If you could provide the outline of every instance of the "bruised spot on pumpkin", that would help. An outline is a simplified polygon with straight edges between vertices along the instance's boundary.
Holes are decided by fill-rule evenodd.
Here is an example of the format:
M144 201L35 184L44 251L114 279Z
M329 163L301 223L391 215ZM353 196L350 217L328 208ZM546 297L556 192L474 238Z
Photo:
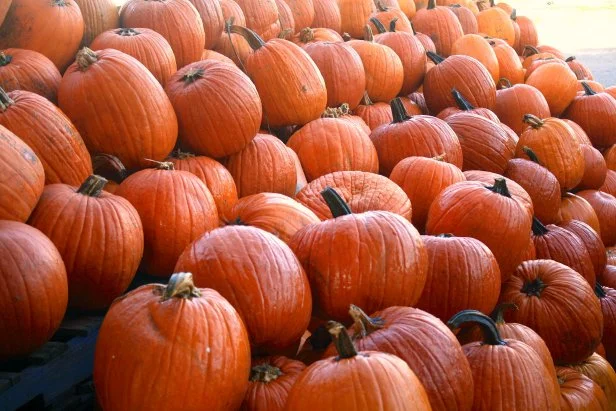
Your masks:
M304 93L308 91L308 89L306 85L302 85L301 89Z
M27 149L23 149L22 152L22 157L31 163L34 164L38 162L38 160L34 153L31 151Z

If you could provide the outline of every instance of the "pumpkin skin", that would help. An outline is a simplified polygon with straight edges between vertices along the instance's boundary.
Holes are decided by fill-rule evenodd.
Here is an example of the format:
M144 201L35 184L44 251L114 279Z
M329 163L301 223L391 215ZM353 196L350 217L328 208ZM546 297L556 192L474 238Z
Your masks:
M329 0L312 0L315 13L311 26L331 29L339 33L342 33L342 27L340 7L339 8L338 2L333 2Z
M520 34L519 41L515 44L515 48L518 55L522 55L525 47L528 46L536 47L538 44L538 36L536 28L534 24L530 18L523 16L518 15L515 20L520 30Z
M596 190L584 190L577 193L578 196L586 200L592 207L597 215L600 227L600 232L601 238L605 246L608 247L616 245L616 198L609 194Z
M588 136L582 128L576 123L568 119L561 119L570 126L573 130L575 135L580 143L581 144L592 145L592 143L589 138Z
M606 164L609 170L611 170L615 171L616 169L616 145L612 145L612 146L608 148L603 151L603 155L606 162Z
M78 49L84 32L84 21L79 6L75 0L13 0L4 22L0 28L0 49L11 47L32 50L43 54L53 62L62 74L71 63ZM53 24L49 24L52 20Z
M478 27L477 20L474 13L468 8L462 6L458 4L449 5L449 9L455 14L459 21L462 28L464 34L478 34Z
M598 354L595 353L586 359L578 364L570 365L570 367L580 372L588 377L601 387L607 398L610 406L609 410L613 410L616 403L616 373L607 360L603 358Z
M565 117L577 123L586 133L596 148L607 148L616 143L616 99L607 93L603 92L596 92L587 84L583 82L585 93L574 98L564 114Z
M79 131L90 152L116 155L128 169L144 167L151 163L144 159L162 160L173 150L177 137L177 119L170 102L161 86L142 64L132 57L114 49L107 49L96 52L85 48L78 55L77 60L67 71L61 82L58 96L60 109L68 116ZM93 119L109 119L104 121L93 121ZM91 90L102 90L95 94Z
M395 98L391 104L394 119L392 123L380 126L373 130L370 137L378 153L380 174L390 175L394 167L406 157L415 156L433 157L445 154L444 160L458 167L462 167L462 148L455 133L447 123L442 120L430 116L420 115L409 117L400 100Z
M444 322L463 309L474 309L488 314L495 308L500 291L501 281L501 276L497 261L489 248L476 239L467 237L457 237L445 234L437 236L426 236L422 237L428 256L428 264L427 281L420 299L416 307L434 315ZM463 293L458 294L453 290L468 290Z
M375 351L393 354L405 361L423 384L433 410L447 410L451 409L470 410L473 401L472 390L472 378L470 368L462 350L453 333L438 319L432 315L419 309L408 307L390 307L374 313L370 318L358 306L351 306L350 313L356 323L347 330L357 348L363 351ZM334 347L330 345L325 355L330 356L335 355ZM438 370L456 368L456 373L445 373Z
M307 277L299 262L288 246L274 235L254 227L226 226L204 234L184 250L177 263L176 270L187 270L193 273L196 284L217 290L237 309L247 328L252 346L267 350L286 348L298 341L308 326L312 307L311 300L311 292Z
M448 7L440 6L436 6L436 1L430 0L428 3L427 8L418 10L413 19L413 27L419 32L429 35L436 48L436 53L446 57L451 56L453 44L456 40L464 35L463 29L456 15Z
M222 11L222 8L219 0L189 0L196 9L197 10L202 22L204 30L205 38L204 49L212 49L219 40L223 30L225 22Z
M52 61L43 55L37 52L29 50L12 48L8 48L3 50L0 49L0 87L9 92L16 90L28 91L39 94L54 103L57 103L57 92L62 76Z
M165 90L177 114L181 144L197 154L218 158L225 157L239 152L250 143L259 130L262 114L261 103L257 90L248 77L237 67L217 61L200 61L184 67L174 74L168 82Z
M616 196L616 171L611 170L607 170L606 179L603 186L600 189L600 191Z
M372 131L379 126L393 122L393 116L389 104L382 102L372 103L368 96L364 96L363 104L359 105L353 112L365 122ZM423 114L420 109L419 109L413 115Z
M289 6L292 13L295 24L296 29L300 29L306 27L311 27L315 14L313 0L284 0Z
M558 219L563 222L568 222L572 220L578 220L583 222L590 226L596 233L601 234L601 230L599 220L596 212L589 202L585 199L577 195L570 193L566 193L562 196Z
M247 56L253 52L247 40L239 34L231 32L231 25L229 21L225 24L225 28L221 37L214 50L232 60L238 67L242 67L246 60Z
M246 330L236 310L216 291L209 289L198 289L193 285L190 273L174 274L168 286L160 284L145 285L116 300L105 317L99 333L94 360L94 376L98 402L103 409L142 409L162 407L179 407L185 410L198 410L208 403L208 409L217 410L238 409L247 390L250 365L250 348ZM147 381L155 383L149 390L136 386L135 381ZM127 366L127 370L120 370L116 365L118 360ZM162 357L152 356L148 349L161 353ZM168 386L165 390L156 389L155 386ZM199 394L187 396L186 390ZM174 366L160 358L168 358Z
M600 277L604 271L607 263L607 258L606 249L598 233L587 224L578 220L573 220L559 224L561 227L573 233L580 238L590 257L593 265L596 279Z
M81 46L89 46L94 39L100 34L106 31L119 28L119 16L117 6L113 0L75 0L80 9L84 22L84 30L83 37L81 41Z
M246 27L254 31L262 38L267 41L279 35L281 29L279 24L278 9L275 0L235 0L240 6L244 13L246 20Z
M159 33L169 42L175 56L178 68L182 67L193 62L199 61L206 41L203 22L195 6L188 0L168 0L163 2L143 0L128 0L122 7L120 11L121 23L123 27L149 28Z
M411 221L412 210L410 201L402 189L388 178L372 173L357 171L342 171L328 174L310 182L297 195L297 200L313 211L321 220L331 219L333 215L320 193L328 186L334 189L350 207L354 213L361 213L374 210L390 211L398 214Z
M206 50L204 49L201 60L213 60L226 63L228 64L235 65L235 63L229 58L222 54L212 50Z
M453 44L451 54L454 55L466 55L474 58L484 65L491 75L494 82L497 83L502 76L500 75L499 62L495 53L495 51L486 39L479 35L475 34L466 34L456 40Z
M436 197L429 210L425 233L434 235L446 233L451 233L457 236L476 238L488 246L498 261L502 279L506 281L521 261L528 246L528 234L531 228L532 218L532 208L517 196L510 196L506 181L499 179L491 186L475 181L468 181L455 184L445 189ZM478 213L468 212L475 207L480 207L482 211Z
M9 220L23 222L27 220L38 201L43 191L45 178L43 165L32 149L12 132L0 125L0 220Z
M506 43L502 42L497 42L493 40L488 40L488 42L492 47L495 53L498 62L500 78L507 78L511 84L519 84L524 83L525 76L525 72L519 57L514 49ZM496 79L497 83L501 79Z
M242 26L246 26L246 18L244 13L241 7L238 3L233 0L220 0L220 4L224 20L226 22L233 18L233 24L241 25ZM221 35L221 39L227 34L223 32Z
M46 184L62 183L76 185L80 184L93 171L90 156L79 133L62 111L42 96L30 92L17 90L7 94L0 88L0 124L21 137L23 141L31 147L43 164Z
M454 88L451 93L455 101L455 106L448 107L439 112L436 117L445 120L450 116L454 114L461 113L475 114L497 123L501 123L500 122L496 114L487 108L477 108L470 104L458 90Z
M331 29L319 27L315 28L305 27L292 36L290 40L301 47L317 42L343 42L342 36L335 31Z
M518 306L518 310L505 313L506 321L521 323L528 326L537 332L544 340L549 349L556 364L565 364L579 362L591 355L601 341L603 322L600 305L590 286L581 275L563 264L550 260L533 260L522 263L511 278L502 285L501 301L511 302ZM586 307L584 311L579 311L580 304Z
M253 358L251 371L249 379L249 386L240 410L244 411L283 411L290 390L300 375L306 367L304 363L281 356Z
M428 55L437 63L435 67L427 72L424 83L424 94L428 108L431 113L440 113L443 109L457 105L451 93L452 88L458 90L468 101L472 106L491 109L495 106L496 98L496 87L488 70L477 60L468 56L454 55L444 60L429 53Z
M395 27L395 31L406 32L414 35L414 31L409 19L406 15L400 8L398 4L393 7L382 2L376 1L376 10L371 15L368 24L373 30L376 29L375 25L372 19L378 20L383 26L390 27L393 22ZM393 0L394 3L397 3L397 0Z
M616 362L616 289L602 286L598 283L595 288L595 293L599 299L601 304L604 322L603 338L602 340L603 344L606 349L607 358L610 363Z
M600 189L603 185L607 177L607 164L602 154L596 149L593 146L585 144L581 144L581 149L584 156L585 171L581 181L576 188L577 190L592 189Z
M544 64L537 68L532 73L526 80L526 84L534 87L540 91L546 99L550 108L551 115L556 117L561 115L577 95L577 79L572 71L566 65L556 64Z
M163 277L170 276L180 255L185 248L204 233L217 227L219 223L215 202L206 185L196 176L190 172L174 170L172 163L161 163L158 169L144 169L132 175L122 182L115 194L127 199L136 209L143 224L145 245L142 267L147 274Z
M3 22L10 7L12 3L12 0L8 0L8 1L2 3L2 5L0 5L0 24L1 26Z
M578 80L594 80L592 73L587 66L582 63L578 60L577 60L575 56L569 56L565 61L568 65L570 69L574 72Z
M508 13L502 9L497 7L491 7L480 12L477 16L478 30L480 33L484 33L491 37L505 40L510 46L514 46L515 42L515 31L513 21Z
M133 57L143 64L154 76L164 88L168 80L177 70L177 63L171 47L166 39L156 31L145 28L119 28L121 29L110 30L102 33L93 40L90 47L93 50L102 50L108 48L112 48L123 52Z
M278 16L280 28L280 33L278 37L288 39L289 35L296 32L296 22L295 24L293 13L289 5L283 0L275 0L276 5L278 12ZM288 30L288 34L285 33L285 30Z
M433 201L443 189L459 182L466 181L466 178L459 168L438 158L414 157L407 157L398 163L394 168L389 178L403 189L409 198L413 206L412 223L420 232L424 232L429 209Z
M341 21L341 33L348 33L352 38L359 39L363 38L364 27L375 9L375 5L373 0L339 0L338 3L340 11Z
M501 122L509 126L516 134L520 135L528 126L523 119L525 114L532 114L541 119L550 117L550 113L549 106L544 96L535 88L531 86L523 84L517 84L510 87L503 88L497 91L496 96L496 103L493 110L497 115Z
M458 328L466 322L479 322L483 333L483 341L474 342L467 344L462 347L470 365L474 383L474 396L473 410L519 409L530 410L560 410L560 401L558 389L552 382L554 378L543 364L540 355L531 347L523 342L513 339L502 339L494 322L488 317L474 310L466 310L457 314L448 321L449 328ZM531 384L512 384L517 375L525 375L524 381Z
M106 308L125 291L134 277L142 257L144 248L143 229L137 210L125 199L102 191L107 180L97 176L91 176L79 187L62 184L47 185L37 206L30 217L29 224L43 232L54 243L66 265L69 290L69 307L84 310L94 310ZM68 227L70 231L64 230L60 227Z
M599 385L583 374L571 368L565 367L556 367L557 374L560 386L561 398L561 411L571 410L590 409L597 410L608 410L609 405L605 394Z
M61 257L53 243L40 231L25 224L13 221L0 221L0 276L3 282L2 292L0 296L0 307L4 313L0 321L0 330L11 338L3 338L0 343L0 361L24 356L34 351L49 340L58 328L64 316L67 307L68 293L66 270Z
M477 114L467 113L459 113L447 117L446 121L458 137L462 149L463 165L462 170L483 170L502 174L508 166L508 162L514 157L517 142L498 124Z

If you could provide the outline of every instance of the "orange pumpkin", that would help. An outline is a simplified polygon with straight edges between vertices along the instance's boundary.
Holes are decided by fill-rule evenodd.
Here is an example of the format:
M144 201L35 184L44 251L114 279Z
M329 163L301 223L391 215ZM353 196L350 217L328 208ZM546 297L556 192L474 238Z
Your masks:
M382 102L373 103L370 99L367 94L365 94L361 104L354 110L354 114L361 118L368 126L372 130L382 125L387 124L393 121L393 116L389 104ZM415 114L422 114L420 109L418 108Z
M312 26L317 27L328 28L342 34L342 25L340 8L338 2L333 2L329 0L313 0L313 5L315 13L314 18L312 22Z
M573 233L578 236L587 250L594 268L596 278L602 277L601 276L605 270L607 262L607 256L606 249L598 233L594 229L584 222L576 220L572 220L567 222L558 224L563 228Z
M233 0L239 4L246 18L246 27L250 29L263 39L267 41L278 36L281 30L277 5L275 0ZM239 24L238 21L233 24Z
M496 114L489 109L480 107L477 108L467 101L463 95L457 90L454 87L451 91L456 106L448 107L439 112L436 117L445 120L452 115L460 113L475 114L497 123L501 123L500 122Z
M616 99L604 92L595 92L586 82L582 82L585 91L584 94L575 97L564 114L565 117L577 123L586 133L596 148L606 148L616 143Z
M592 380L601 387L607 398L612 410L613 410L613 405L616 404L616 373L608 361L597 354L592 354L591 356L578 364L570 365L573 369L577 370Z
M539 118L546 118L550 116L550 111L549 106L545 98L541 92L534 87L524 84L518 84L511 86L510 83L505 82L503 87L496 92L496 103L494 107L494 111L502 123L508 125L516 134L521 135L524 130L529 126L524 120L524 114L531 114Z
M520 33L519 40L513 45L518 55L522 55L522 54L526 46L538 47L538 36L536 28L534 24L531 19L525 16L517 15L515 21L519 27Z
M372 30L377 30L372 19L378 20L383 26L389 27L392 23L395 24L396 30L413 34L413 28L405 13L399 8L397 3L394 7L386 5L380 0L375 0L376 7L376 11L371 14L368 25L370 26ZM397 0L393 0L396 4Z
M595 189L599 190L603 185L607 177L607 167L605 159L599 151L590 145L582 144L581 147L584 157L585 170L582 179L576 188L578 190L591 189Z
M476 34L466 34L454 42L452 47L451 54L456 55L464 55L472 57L478 60L490 73L495 83L497 83L502 76L499 73L499 62L495 53L495 51L488 42L482 37Z
M293 12L290 7L285 0L275 0L276 5L278 12L280 28L280 33L277 37L288 39L288 35L296 32L296 24L294 19Z
M53 62L43 55L37 52L29 50L9 48L4 50L0 50L0 87L9 92L16 90L28 91L39 94L54 103L57 103L57 91L62 77Z
M566 193L562 196L558 219L563 222L568 222L572 220L579 220L589 225L596 233L600 234L600 223L597 215L590 203L580 196L570 193Z
M226 22L224 30L222 35L214 50L227 57L233 61L238 67L243 67L246 61L248 55L250 55L253 51L247 40L242 35L231 32L231 28L235 20L231 19Z
M613 145L604 151L603 150L603 155L609 170L616 170L616 145Z
M534 87L540 91L544 96L549 105L552 116L558 116L563 113L576 96L577 88L577 79L572 71L566 65L558 64L544 64L537 68L526 80L526 84Z
M576 193L578 196L586 200L593 208L598 218L601 238L605 246L608 247L616 245L616 197L606 193L596 190L584 190Z
M458 3L449 5L450 10L455 14L459 21L461 25L464 34L478 34L478 25L477 20L474 13L467 7L462 6Z
M514 46L515 42L515 31L512 18L510 18L510 14L501 8L497 7L491 7L480 12L477 16L478 29L480 33L486 34L491 37L505 40L510 46Z
M575 56L569 56L565 61L568 65L570 69L574 72L578 80L594 80L592 73L589 68L578 60L577 60Z
M300 46L303 47L308 44L318 42L343 42L342 36L335 31L331 29L327 28L317 28L304 27L300 31L296 33L291 37L291 41Z
M436 47L436 53L446 57L451 56L453 44L456 40L464 35L463 29L456 15L447 7L441 6L437 6L435 0L428 0L427 8L418 10L413 20L414 29L430 36Z
M340 10L341 22L341 29L342 33L348 33L352 38L359 39L363 38L364 27L367 23L371 15L375 10L375 5L373 0L338 0L338 5Z
M508 80L510 84L517 84L524 83L525 75L524 69L520 60L514 49L504 42L497 42L489 39L488 42L493 48L499 65L499 75L501 79L503 78ZM500 85L502 89L502 83Z
M84 22L84 30L83 37L81 41L81 46L89 46L94 39L103 32L114 29L119 28L119 16L116 3L112 0L75 0L81 12Z
M228 64L235 65L235 63L231 59L227 57L222 54L212 50L206 50L204 49L201 59L202 60L213 60L226 63Z
M225 24L231 19L233 19L233 23L242 26L246 26L246 18L242 9L238 3L233 0L219 0ZM221 35L221 39L227 34L223 31Z
M566 411L572 410L588 409L607 410L609 405L607 398L601 387L592 380L578 371L567 367L556 367L557 375L560 387L561 397L561 410Z

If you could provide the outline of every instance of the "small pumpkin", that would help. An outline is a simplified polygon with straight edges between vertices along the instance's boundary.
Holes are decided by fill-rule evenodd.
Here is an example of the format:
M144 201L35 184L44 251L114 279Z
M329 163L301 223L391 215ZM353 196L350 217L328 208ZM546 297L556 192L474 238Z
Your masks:
M578 371L568 367L556 367L557 375L560 387L561 399L561 410L565 411L570 410L588 409L607 410L609 405L607 398L601 387L588 377Z
M7 92L18 90L29 91L40 95L55 103L57 102L57 92L62 76L52 61L42 54L31 50L11 48L0 50L0 86Z
M338 2L333 2L329 0L313 0L313 5L315 13L312 23L312 26L317 27L328 28L342 34L342 25L340 8Z
M589 202L585 199L577 195L570 193L565 193L562 198L558 218L560 222L568 222L572 220L578 220L583 222L590 226L596 233L601 234L600 223L596 212Z
M616 99L604 92L595 92L586 82L582 82L585 91L583 95L579 95L573 99L563 116L577 123L586 133L596 148L607 148L616 143Z
M435 0L429 0L425 9L419 9L413 19L413 24L415 29L430 36L436 47L436 53L446 57L451 56L453 44L456 40L464 35L463 29L457 17L448 7L442 6L437 6Z
M592 207L597 215L600 227L600 232L601 238L605 246L608 247L616 245L616 197L606 193L596 190L584 190L576 193L579 196L586 200Z
M578 60L577 60L575 56L569 56L565 61L576 76L578 80L594 80L592 73L589 68Z
M275 0L276 5L278 12L278 18L280 29L280 33L277 37L288 39L290 35L296 32L296 24L294 18L293 13L289 5L285 0Z
M89 46L98 35L106 31L119 28L119 16L116 3L112 0L75 0L81 12L84 22L84 30L83 37L81 41L81 46Z
M379 102L373 103L366 92L361 104L352 112L362 119L368 126L372 130L382 125L391 123L393 120L393 116L389 103ZM421 109L417 108L417 112L412 114L422 114Z

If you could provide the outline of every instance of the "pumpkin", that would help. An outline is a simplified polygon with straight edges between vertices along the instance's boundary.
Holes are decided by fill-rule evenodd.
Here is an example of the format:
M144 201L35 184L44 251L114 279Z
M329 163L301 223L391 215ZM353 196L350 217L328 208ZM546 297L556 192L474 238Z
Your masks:
M102 191L107 182L104 178L95 175L88 177L79 188L65 184L54 184L46 186L37 206L30 217L29 224L43 232L56 246L66 265L69 291L69 307L84 310L93 310L106 308L119 296L124 292L131 282L136 272L143 254L143 228L138 214L134 207L125 199ZM69 232L62 228L70 228Z
M142 409L162 407L168 408L179 407L185 410L198 410L208 403L208 409L215 410L238 409L248 386L250 366L250 348L246 330L236 310L216 290L196 288L190 273L177 273L172 276L168 284L149 284L140 287L114 302L104 319L98 337L95 354L93 375L98 403L105 409ZM167 386L163 391L154 387ZM118 362L126 367L117 367ZM150 352L160 353L160 357Z
M578 220L572 220L570 221L559 224L561 227L575 234L581 240L591 259L595 274L595 278L599 278L603 273L607 263L606 249L598 233L587 224Z
M580 143L581 144L592 145L592 144L588 136L582 128L576 123L568 119L561 119L570 126L573 130L575 135Z
M340 8L338 2L333 2L329 0L312 0L315 14L312 22L312 26L317 27L328 28L342 34L342 25Z
M292 135L286 144L297 153L307 180L311 181L326 174L336 171L357 171L378 172L379 166L377 152L369 136L362 130L350 122L340 118L322 118L313 121L304 126ZM330 148L325 159L322 154L325 146Z
M376 10L371 14L368 25L375 31L376 28L372 19L378 20L383 26L390 26L394 22L397 31L405 32L413 34L413 29L410 21L407 17L405 13L401 10L397 4L394 7L384 4L379 0L375 0ZM397 3L397 0L393 1Z
M175 170L187 171L195 175L204 182L211 194L215 202L219 217L223 219L226 214L235 206L238 200L237 190L232 176L224 166L215 160L205 156L197 156L191 153L176 150L166 161L173 163Z
M133 57L143 64L154 76L164 88L168 80L177 70L177 65L175 56L171 47L166 39L156 31L145 28L131 29L133 28L121 28L104 32L97 36L91 43L90 48L93 50L100 50L111 48L121 51Z
M249 379L249 386L240 409L248 411L283 411L290 390L300 375L307 366L300 361L281 356L272 356L253 358Z
M288 39L288 35L296 32L296 25L291 7L283 0L275 0L276 6L278 11L280 30L279 38L283 38Z
M10 7L11 7L12 1L13 0L9 0L4 2L0 6L0 26L2 25Z
M193 62L199 61L206 41L204 26L197 8L188 0L168 0L164 1L128 0L122 7L120 11L121 23L123 27L146 28L152 29L162 35L169 43L175 56L178 69ZM221 32L215 39L208 38L209 41L218 41ZM221 19L222 14L218 6Z
M379 126L393 122L393 115L389 104L382 102L373 103L366 92L362 101L362 104L357 107L353 112L365 122L371 130L376 128ZM414 115L422 114L421 110L418 106Z
M599 190L612 195L616 197L616 172L610 169L607 170L606 179L603 185L604 186L601 186Z
M89 46L94 39L100 34L106 31L119 28L119 17L117 5L113 0L74 0L79 7L84 21L84 30L83 37L81 41L81 46Z
M331 29L325 28L315 28L305 27L291 37L291 41L300 46L303 47L308 44L319 42L343 42L342 36L335 31Z
M311 26L315 16L315 11L313 3L313 0L284 0L289 6L292 13L295 24L295 27L297 30L302 28Z
M488 40L488 42L492 47L495 53L499 67L499 75L500 77L508 80L510 84L519 84L524 83L525 77L525 72L521 62L515 50L507 44L503 42L497 42L493 40ZM502 82L499 87L502 88ZM497 83L500 81L497 78Z
M499 123L499 120L496 114L487 108L475 107L464 98L464 97L457 89L453 88L451 92L455 102L455 106L448 107L439 112L436 117L445 120L451 115L463 112L471 114L475 114L486 118L494 122Z
M436 63L435 67L426 73L423 90L428 108L431 113L438 113L444 109L455 105L455 100L450 91L454 88L460 92L472 106L491 109L495 106L496 96L496 86L488 70L477 60L468 56L454 55L445 59L428 51L427 55Z
M77 128L88 148L93 153L105 153L117 156L128 169L143 167L149 164L145 159L162 160L169 154L176 142L177 134L177 119L170 102L161 86L142 64L132 57L114 49L107 49L96 52L84 47L79 53L76 61L66 72L60 85L58 96L60 108L71 120Z
M74 185L78 185L92 172L92 168L90 156L79 133L63 112L45 98L30 92L17 90L8 94L0 87L0 124L20 137L27 144L31 147L43 165L46 184L62 183Z
M455 14L451 11L449 7L437 6L435 0L429 0L427 8L418 10L413 19L413 25L416 31L429 35L436 47L436 53L446 57L452 55L452 47L455 41L464 35L463 28Z
M592 380L601 387L607 398L611 410L615 410L616 398L616 373L607 360L595 353L580 363L572 365L570 367L580 372Z
M566 56L563 52L556 48L548 45L540 45L536 48L542 53L550 53L560 60L565 60Z
M368 410L376 409L391 410L403 409L412 411L431 410L431 405L423 385L415 374L403 360L393 355L374 351L357 351L342 324L331 321L327 323L329 333L333 336L338 355L321 360L308 367L299 377L290 391L285 409L301 411L318 409L328 411L358 407Z
M398 7L403 11L410 21L415 15L416 13L416 6L413 0L389 0L390 6L391 7L395 7L397 2Z
M611 146L603 151L603 155L607 165L608 169L613 171L616 170L616 144Z
M582 144L581 147L584 157L584 161L585 167L582 179L576 188L577 190L592 189L600 189L603 185L607 177L607 165L602 153L590 145Z
M81 42L84 31L84 21L79 6L75 0L13 0L4 22L0 28L0 49L11 47L31 50L43 54L53 62L60 72L64 72L73 60Z
M614 363L616 359L616 289L605 287L598 283L595 285L595 293L599 299L601 304L604 322L603 338L602 341L606 349L607 358L610 363Z
M561 115L573 100L576 96L577 88L577 80L574 73L565 65L553 63L542 65L533 71L526 80L526 84L534 87L540 91L544 96L550 108L551 115L556 117Z
M491 7L482 11L477 15L478 31L492 37L505 40L510 46L514 46L515 42L515 31L513 21L510 17L510 13L498 7Z
M411 219L412 210L410 201L402 189L388 178L376 174L360 171L341 171L328 174L312 181L297 194L297 200L313 211L321 220L330 219L334 216L320 193L327 187L333 188L343 199L354 213L360 213L379 210L388 211L399 214L408 220Z
M512 273L521 261L528 246L528 234L531 228L532 220L532 207L517 195L512 196L507 187L507 181L503 178L497 178L490 187L484 183L475 181L460 182L444 189L436 198L430 207L426 227L426 233L434 235L446 233L450 233L460 237L474 237L488 246L498 261L502 279L506 280ZM474 208L482 212L468 212Z
M196 9L197 10L202 22L204 30L205 38L204 49L212 49L217 43L223 31L225 21L222 11L220 0L189 0Z
M522 263L510 279L503 284L501 294L501 301L511 302L518 306L518 310L505 313L505 319L526 325L536 331L544 340L549 349L556 364L565 364L579 362L591 355L601 341L603 322L599 301L595 296L591 285L576 271L556 261L539 259ZM578 310L582 305L585 310Z
M470 9L459 4L449 4L449 9L455 14L459 21L462 28L464 34L478 34L478 27L477 20L474 13Z
M473 323L479 325L483 336L482 341L474 342L467 344L462 347L470 365L474 383L473 410L517 409L532 410L558 410L560 406L558 389L553 382L553 377L544 365L540 356L532 347L519 340L502 338L496 325L490 317L473 310L464 310L452 317L447 323L450 328L457 328L466 323ZM520 375L525 375L524 383L512 383Z
M597 93L585 82L581 82L585 89L585 93L574 98L564 114L564 116L578 124L586 133L596 148L607 148L616 143L616 99L604 92Z
M36 205L43 191L45 178L43 165L32 149L22 140L0 124L0 220L10 220L25 222Z
M595 274L595 269L589 252L583 241L573 232L552 224L545 226L537 219L534 217L532 229L532 236L536 252L536 259L541 259L552 260L563 264L571 268L584 277L590 286L593 287L596 279Z
M569 56L565 61L576 76L578 80L594 80L592 73L587 66L582 63L578 60L577 60L575 56Z
M215 202L206 185L196 176L190 172L174 170L172 163L159 163L156 169L144 169L130 176L120 184L116 194L127 199L136 209L143 224L145 246L142 267L147 274L166 277L171 274L178 258L187 246L204 233L217 227L219 223Z
M243 67L246 61L248 55L252 53L253 51L247 40L239 34L231 32L231 28L234 23L234 19L232 18L226 21L225 27L222 35L214 50L230 59L239 67Z
M526 46L530 46L535 47L538 45L538 36L536 28L534 24L530 18L521 15L517 15L515 21L519 27L520 33L519 40L513 45L518 55L522 55L523 52Z
M616 288L616 266L608 264L605 268L604 272L602 274L598 279L602 285L612 288Z
M223 16L225 23L233 18L233 23L242 26L246 26L246 18L242 9L238 3L233 0L219 0ZM221 39L227 35L224 31L221 35Z
M508 162L514 157L517 142L497 123L476 114L463 112L447 117L446 122L458 136L463 154L463 165L462 170L483 170L502 174L508 166Z
M338 4L341 18L341 33L348 33L352 38L361 39L363 36L364 27L375 9L375 5L373 0L338 0Z
M505 82L505 86L496 92L496 103L493 109L500 121L510 127L516 134L520 135L529 126L524 120L524 114L531 114L541 119L550 117L550 111L549 106L544 96L534 87L524 84L511 85Z
M504 178L511 196L519 201L522 206L534 213L534 209L531 197L522 187L514 181L504 177L496 173L478 170L469 170L462 172L468 181L475 181L483 183L489 186L494 184L494 180Z
M616 245L616 198L609 194L596 190L584 190L576 193L579 196L586 200L593 208L598 218L601 238L605 246L607 247Z
M443 234L436 236L422 236L428 255L428 272L426 284L416 307L434 315L445 322L456 313L463 309L474 309L488 314L495 308L500 291L501 277L498 264L493 254L488 247L476 239L467 237L456 237L450 234ZM457 293L453 290L467 290L463 293Z
M473 398L469 395L472 385L471 371L463 352L453 333L436 317L419 309L408 307L389 307L370 316L357 306L351 305L349 312L354 321L348 332L357 348L361 350L384 352L395 355L405 361L423 384L433 410L447 410L453 407L462 410L470 410ZM330 345L325 356L335 355L335 348ZM455 368L457 373L446 373L439 370Z
M417 32L413 31L415 32L413 32L424 48L425 52L430 51L434 53L436 53L436 47L434 43L431 38L427 35L423 33ZM430 60L426 60L426 64L430 64Z
M580 95L580 93L585 93L585 90L584 83L591 88L596 92L601 92L605 91L605 90L604 86L600 83L596 81L588 80L578 80L577 94Z
M562 198L558 218L559 221L566 222L573 220L578 220L583 222L590 226L596 233L601 234L600 223L596 212L589 202L585 199L577 195L570 193L565 193Z
M443 158L439 157L432 158L420 157L407 157L398 163L394 168L389 178L403 189L409 198L413 206L412 223L420 232L424 232L429 209L433 201L442 190L458 182L467 180L461 170L452 164L445 162Z
M53 62L43 55L37 52L29 50L9 48L4 50L0 50L0 87L9 92L16 90L28 91L39 94L54 103L57 102L57 92L61 79L61 75Z
M599 385L585 375L574 369L566 367L556 367L561 396L561 410L576 410L585 409L608 410L608 401L605 394Z
M380 173L384 175L390 175L395 165L406 157L415 156L433 157L444 154L444 160L460 167L462 162L462 150L459 140L449 125L444 121L430 116L420 115L409 117L400 99L394 99L391 103L393 118L393 122L378 127L372 131L370 137L378 153Z
M298 260L288 246L274 235L255 227L225 226L204 234L186 248L177 262L176 271L188 270L193 273L196 285L215 289L237 309L247 328L251 344L265 351L286 348L298 341L308 326L312 306L311 301L311 292L307 277Z
M578 185L584 174L584 157L579 143L571 127L561 120L556 118L540 119L532 114L524 114L524 122L530 126L520 136L516 151L516 157L523 158L529 158L529 152L526 148L530 149L538 159L540 164L544 166L555 175L560 184L563 191L568 190Z
M20 222L0 220L0 274L3 284L0 300L0 307L4 313L0 320L0 329L5 336L11 336L0 341L0 361L24 356L30 354L48 341L59 327L67 308L68 292L66 271L62 258L53 243L41 231Z
M239 4L246 18L246 27L254 32L266 41L277 37L281 31L278 8L275 0L233 0Z
M212 50L205 50L204 48L201 60L214 60L220 62L226 63L231 65L235 65L235 63L231 59L227 57L222 54Z
M311 224L299 230L291 240L290 246L307 272L314 295L314 304L319 316L339 320L346 319L349 305L356 302L371 312L393 306L414 306L420 298L426 280L428 259L421 237L409 221L392 212L370 211L355 214L333 188L326 188L321 194L334 217L317 224Z
M495 53L495 51L488 41L481 36L476 34L466 34L456 40L453 44L451 52L452 55L464 55L472 57L479 61L490 73L495 83L502 77L499 73L499 62Z
M273 39L266 43L255 33L245 28L232 25L231 30L240 34L246 39L254 51L246 57L245 71L255 84L261 98L265 122L270 126L275 127L290 125L302 125L319 117L324 110L328 100L325 81L318 68L307 53L298 46L290 42L280 39Z

